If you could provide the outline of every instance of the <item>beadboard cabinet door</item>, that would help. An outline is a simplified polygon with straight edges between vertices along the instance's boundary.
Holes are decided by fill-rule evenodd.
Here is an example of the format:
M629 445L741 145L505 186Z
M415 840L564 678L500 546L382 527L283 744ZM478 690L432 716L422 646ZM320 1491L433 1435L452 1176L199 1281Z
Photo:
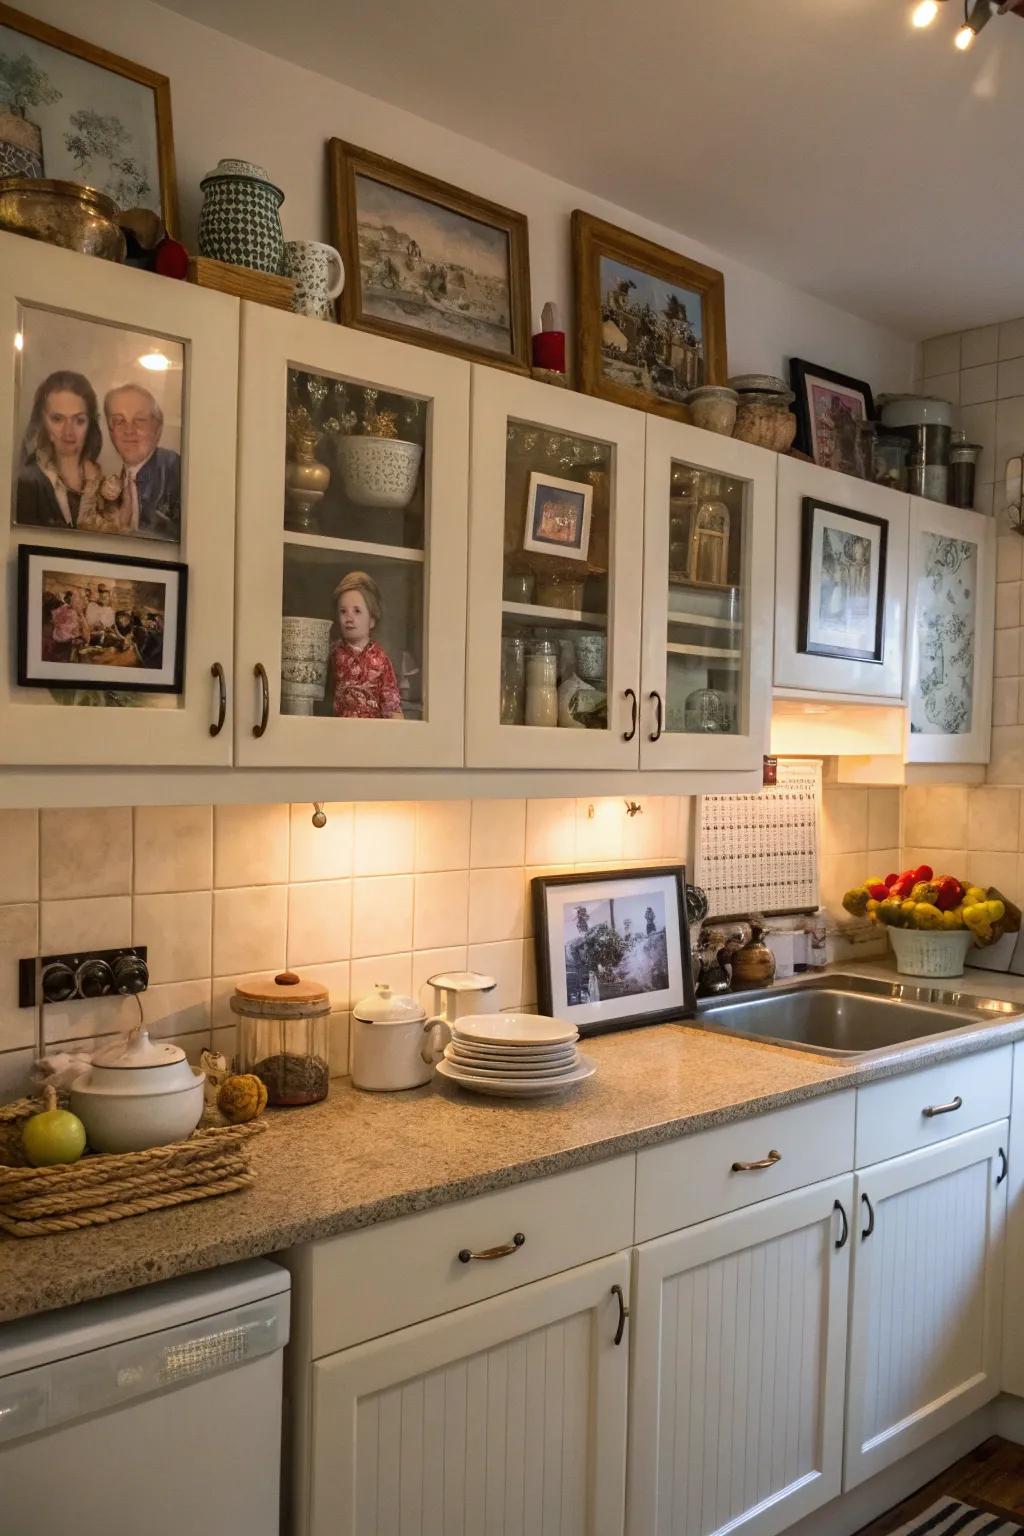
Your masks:
M845 1488L854 1487L911 1452L995 1396L1000 1388L1001 1314L1008 1124L1004 1120L857 1173L846 1433Z
M629 1257L620 1253L319 1360L313 1367L311 1536L549 1536L620 1536L623 1531L628 1333L615 1342L621 1312L613 1285L628 1299Z
M707 1536L726 1530L750 1536L773 1536L840 1493L852 1175L845 1175L758 1204L640 1246L636 1255L628 1476L628 1536Z

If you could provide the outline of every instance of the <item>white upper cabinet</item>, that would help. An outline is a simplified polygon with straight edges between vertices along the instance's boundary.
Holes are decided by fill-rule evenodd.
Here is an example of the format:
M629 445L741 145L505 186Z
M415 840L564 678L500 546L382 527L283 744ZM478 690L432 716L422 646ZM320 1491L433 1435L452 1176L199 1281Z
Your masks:
M748 444L649 415L647 425L645 498L641 766L653 769L759 769L768 745L771 689L776 456Z
M644 494L645 415L614 404L474 364L473 375L466 765L478 768L637 768L641 728L639 700Z
M237 636L240 695L236 723L236 762L243 766L455 767L463 762L469 365L459 359L246 302L242 307L241 422L239 445Z
M990 757L994 623L996 523L992 517L911 497L906 665L907 725L906 761L913 763L985 763Z
M0 374L0 484L5 487L0 545L6 567L4 616L0 631L0 766L227 766L231 761L232 625L238 326L238 303L225 296L13 235L0 235L0 353L9 359Z
M774 681L776 688L897 702L902 698L910 497L875 484L784 456L778 459Z

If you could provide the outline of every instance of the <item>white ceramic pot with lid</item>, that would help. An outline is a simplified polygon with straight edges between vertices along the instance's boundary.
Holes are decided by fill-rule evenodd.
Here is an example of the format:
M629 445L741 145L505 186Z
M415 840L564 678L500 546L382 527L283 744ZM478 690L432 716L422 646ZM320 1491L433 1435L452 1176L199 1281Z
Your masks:
M466 970L438 973L428 978L428 983L435 991L435 1021L450 1027L463 1017L498 1012L500 999L496 981L493 976Z
M187 1138L197 1126L203 1110L205 1073L194 1071L181 1048L168 1042L152 1042L146 1029L139 1027L113 1041L94 1056L90 1070L75 1080L70 1087L70 1109L83 1121L89 1146L96 1152L120 1153L160 1146Z
M373 992L354 1005L352 1015L353 1042L352 1079L356 1087L371 1091L398 1091L419 1087L429 1082L450 1035L440 1020L428 1019L424 1009L412 998L393 993L388 983L377 983Z

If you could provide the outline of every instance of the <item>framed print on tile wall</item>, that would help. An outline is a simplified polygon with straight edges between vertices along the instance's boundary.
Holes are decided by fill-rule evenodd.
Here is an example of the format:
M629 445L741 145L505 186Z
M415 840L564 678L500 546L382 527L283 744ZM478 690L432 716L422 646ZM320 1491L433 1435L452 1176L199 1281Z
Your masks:
M794 409L798 424L795 447L811 457L816 465L858 475L857 430L859 423L873 419L875 411L871 387L866 383L796 357L790 360L790 378L795 397Z
M885 580L888 522L884 519L824 502L812 497L802 498L802 545L798 649L805 653L849 660L881 663L883 657Z
M121 209L142 207L160 214L169 233L176 235L179 224L169 80L162 75L0 3L0 178L13 175L84 183L110 196Z
M525 373L530 370L530 302L528 224L525 216L386 158L334 138L328 143L332 236L345 261L347 276L340 302L342 323Z
M684 398L689 390L704 384L724 384L727 375L724 282L721 272L577 209L572 216L575 287L575 325L578 381L583 392L688 422Z

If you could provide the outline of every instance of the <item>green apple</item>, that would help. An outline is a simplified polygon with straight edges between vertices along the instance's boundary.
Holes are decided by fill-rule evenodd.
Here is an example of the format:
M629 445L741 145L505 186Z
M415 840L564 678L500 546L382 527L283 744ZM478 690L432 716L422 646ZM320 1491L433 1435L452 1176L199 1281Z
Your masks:
M78 1162L86 1146L86 1133L82 1121L69 1111L53 1108L35 1115L27 1121L22 1130L22 1144L29 1162L36 1167Z

